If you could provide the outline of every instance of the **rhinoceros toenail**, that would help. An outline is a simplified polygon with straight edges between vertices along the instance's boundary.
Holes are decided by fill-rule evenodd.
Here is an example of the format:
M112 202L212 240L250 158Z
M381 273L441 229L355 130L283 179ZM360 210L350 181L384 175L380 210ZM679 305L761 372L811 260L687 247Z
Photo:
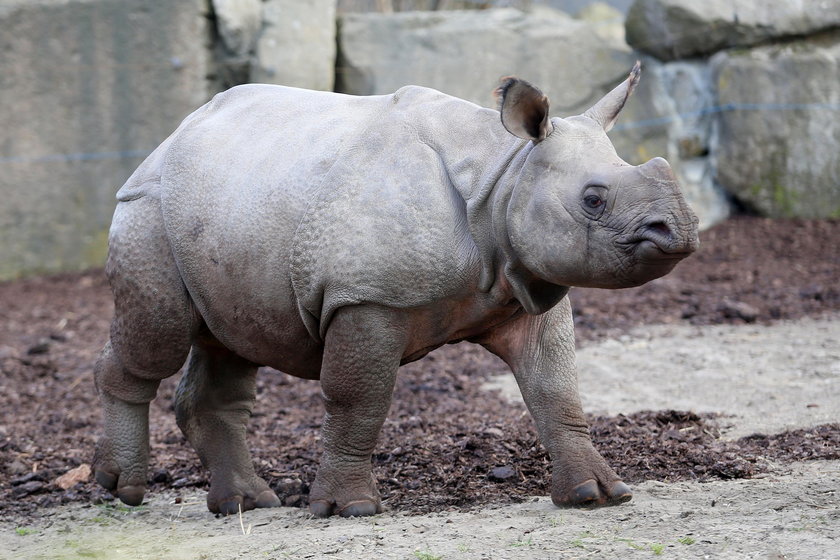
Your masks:
M574 487L572 500L574 504L587 505L596 502L600 499L600 493L598 487L597 481L593 480L588 480Z
M97 470L95 473L95 478L98 484L107 490L112 491L116 488L118 480L118 476L114 474L103 471Z
M632 500L632 492L628 486L621 481L616 481L610 489L609 494L610 501L614 503L623 503Z
M240 509L243 510L246 508L241 508L241 503L238 499L234 498L220 503L219 508L219 513L223 515L233 515L239 513Z
M118 489L117 496L124 504L131 506L138 506L142 504L143 499L145 492L145 488L140 486L130 485Z
M361 501L352 502L345 506L339 513L340 517L355 517L370 516L378 513L376 504L368 500L359 500Z
M261 508L278 507L282 505L280 500L274 492L270 490L265 490L258 495L255 504L257 508Z
M323 500L316 500L310 502L310 512L316 517L320 518L324 518L329 517L332 513L334 508L334 504L328 502Z

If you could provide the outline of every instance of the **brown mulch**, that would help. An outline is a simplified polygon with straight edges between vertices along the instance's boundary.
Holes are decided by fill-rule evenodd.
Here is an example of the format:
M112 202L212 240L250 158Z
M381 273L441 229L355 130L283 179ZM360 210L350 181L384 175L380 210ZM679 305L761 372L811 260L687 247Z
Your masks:
M102 271L20 280L0 284L0 517L38 513L42 507L74 501L102 500L110 497L90 481L62 491L54 482L61 474L90 461L100 421L92 380L92 364L107 335L112 306ZM477 347L463 344L442 349L402 369L373 464L385 502L392 509L419 512L516 501L547 492L549 464L525 410L479 388L490 377L506 370L502 363ZM739 216L701 235L702 249L665 278L631 290L573 290L578 341L582 344L644 324L679 323L703 324L765 322L840 311L840 221L775 221ZM655 411L607 418L591 418L593 439L610 464L630 483L650 479L666 481L748 477L768 469L769 461L840 459L840 423L772 435L754 435L733 442L718 440L714 419L689 412ZM320 452L318 432L323 411L317 384L266 371L260 376L258 401L249 438L259 473L267 478L288 505L304 505ZM170 400L177 379L166 380L152 408L152 456L150 476L152 490L207 486L207 476L175 424Z

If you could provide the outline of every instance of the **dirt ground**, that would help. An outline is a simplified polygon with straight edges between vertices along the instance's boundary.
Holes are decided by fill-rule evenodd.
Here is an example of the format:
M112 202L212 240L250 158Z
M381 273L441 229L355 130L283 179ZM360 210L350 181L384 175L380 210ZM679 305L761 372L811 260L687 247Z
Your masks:
M840 285L840 221L774 221L740 217L702 234L702 250L667 277L630 291L574 290L581 390L598 450L635 489L634 501L620 507L580 511L555 509L544 497L549 466L525 410L507 388L504 364L466 343L444 348L403 369L373 465L389 512L367 520L312 520L302 507L317 464L321 404L316 384L264 371L250 441L258 468L291 508L246 513L243 518L213 518L202 503L207 479L174 423L170 397L176 380L167 380L152 408L152 457L150 501L139 508L122 508L87 480L65 491L56 484L57 477L90 461L99 422L91 375L91 363L106 338L112 305L101 272L0 283L0 558L175 558L582 558L667 556L677 558L836 558L840 525L838 461L840 445Z
M20 536L11 530L0 534L0 545L8 558L44 559L169 560L324 558L355 560L362 558L405 559L615 559L640 558L801 560L837 558L840 515L837 508L840 461L798 463L761 478L704 483L690 482L666 483L650 481L635 486L634 500L620 507L591 510L559 510L545 497L515 505L491 506L466 512L444 512L413 516L402 513L388 513L365 519L314 519L297 507L247 512L243 517L215 518L206 511L201 493L193 489L176 495L169 491L154 495L147 505L132 509L74 504L53 509L48 522L17 528L32 532Z

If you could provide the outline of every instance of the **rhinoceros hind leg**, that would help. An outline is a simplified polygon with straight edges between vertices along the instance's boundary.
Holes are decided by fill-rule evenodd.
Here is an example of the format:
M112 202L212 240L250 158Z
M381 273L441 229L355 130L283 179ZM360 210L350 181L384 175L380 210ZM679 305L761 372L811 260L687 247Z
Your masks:
M327 333L321 372L321 382L326 410L322 431L324 451L316 478L310 490L310 510L315 516L324 517L335 514L345 517L373 515L382 511L380 495L371 468L371 458L380 430L388 411L397 370L406 344L406 332L392 310L371 306L354 306L340 309L332 321Z
M149 452L148 413L150 401L155 397L160 380L175 374L185 362L198 320L172 254L167 238L158 201L148 197L118 204L111 231L109 257L106 269L114 296L115 314L109 339L96 364L94 374L104 414L104 434L98 442L94 460L95 475L98 482L128 505L141 504L145 491Z
M95 376L104 413L105 434L98 440L93 462L97 482L128 505L136 506L141 504L145 493L149 448L148 418L149 402L156 393L158 382L139 379L127 373L108 342L103 350L95 368Z
M211 486L206 500L210 511L227 515L256 508L281 506L281 502L265 481L256 475L246 439L247 424L252 412L256 394L256 380L257 366L239 357L221 346L217 341L206 341L193 346L188 366L177 388L175 408L178 425L197 452L203 464L211 472Z

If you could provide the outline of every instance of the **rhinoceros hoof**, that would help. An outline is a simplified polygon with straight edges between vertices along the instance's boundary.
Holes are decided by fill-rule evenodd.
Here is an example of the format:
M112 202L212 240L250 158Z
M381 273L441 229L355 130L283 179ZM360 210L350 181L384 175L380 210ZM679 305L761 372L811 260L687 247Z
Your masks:
M562 507L594 507L606 505L615 505L626 502L632 499L632 492L626 484L619 480L611 482L605 487L600 486L596 480L590 479L576 485L569 492L557 494L552 493L552 499L555 505Z
M139 485L126 485L118 488L119 476L110 472L102 470L95 470L95 479L101 486L110 492L114 493L124 504L131 506L137 506L142 503L146 490L145 486Z
M131 506L138 506L142 504L146 489L144 486L132 485L128 485L117 489L117 496L124 504Z
M369 500L360 500L349 503L338 511L339 516L344 517L361 517L374 515L381 512L382 510L380 505Z
M143 477L138 473L131 477L126 477L126 471L120 468L116 461L111 458L110 447L107 440L103 440L98 444L96 454L94 458L94 476L98 484L116 496L125 504L131 506L137 506L142 503L146 490L145 484L142 483Z
M323 500L310 501L310 511L315 517L324 518L328 517L335 513L342 517L361 517L374 515L382 512L382 508L380 504L370 500L359 500L351 502L345 505L337 511L334 503Z
M212 497L212 492L208 496L207 502L208 508L211 512L223 515L234 515L238 513L258 508L278 507L282 505L281 501L272 490L268 489L260 492L255 495L236 495L228 496L222 499L216 499Z
M112 473L97 469L95 472L95 478L98 484L110 492L115 491L118 481L118 475Z
M375 515L382 512L381 498L376 485L376 480L371 471L369 464L341 470L328 467L321 467L311 488L309 497L310 505L310 511L314 516L322 518L337 515L344 517L359 517Z

